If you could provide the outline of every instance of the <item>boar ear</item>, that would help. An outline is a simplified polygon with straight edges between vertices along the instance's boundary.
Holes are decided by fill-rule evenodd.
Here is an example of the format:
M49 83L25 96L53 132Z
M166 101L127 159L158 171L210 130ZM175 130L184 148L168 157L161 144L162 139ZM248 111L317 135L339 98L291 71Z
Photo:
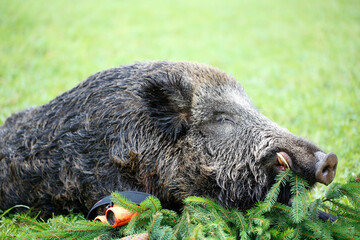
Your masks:
M190 111L192 95L192 89L191 84L183 80L179 74L171 74L167 73L164 78L163 76L152 78L146 78L142 94L141 94L151 118L155 123L155 124L168 139L173 142L185 134L188 129L189 125Z

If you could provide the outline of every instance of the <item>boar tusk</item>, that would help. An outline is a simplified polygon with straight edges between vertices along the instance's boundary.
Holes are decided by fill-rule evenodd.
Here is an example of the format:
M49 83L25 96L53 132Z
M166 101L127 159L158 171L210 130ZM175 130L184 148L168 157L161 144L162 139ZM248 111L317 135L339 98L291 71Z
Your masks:
M289 169L290 168L289 165L284 157L281 153L276 153L277 155L277 159L280 165L282 165Z

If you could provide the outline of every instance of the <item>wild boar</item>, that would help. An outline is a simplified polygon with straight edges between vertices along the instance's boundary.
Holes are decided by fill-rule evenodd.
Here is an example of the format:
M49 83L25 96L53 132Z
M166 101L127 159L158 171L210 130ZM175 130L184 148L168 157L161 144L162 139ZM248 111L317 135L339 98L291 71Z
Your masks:
M334 179L338 157L333 153L326 154L318 147L309 141L296 136L268 119L256 109L240 84L231 76L213 67L189 62L175 62L159 61L122 66L97 73L45 105L23 111L10 116L0 128L0 209L6 209L16 204L24 204L42 212L43 216L48 216L52 213L65 214L71 210L86 213L95 202L115 190L128 190L143 191L157 196L166 208L178 209L186 196L208 196L227 206L245 210L264 198L272 184L278 172L290 168L304 177L312 187L317 182L328 184ZM289 188L284 186L279 198L280 202L287 203L290 197Z

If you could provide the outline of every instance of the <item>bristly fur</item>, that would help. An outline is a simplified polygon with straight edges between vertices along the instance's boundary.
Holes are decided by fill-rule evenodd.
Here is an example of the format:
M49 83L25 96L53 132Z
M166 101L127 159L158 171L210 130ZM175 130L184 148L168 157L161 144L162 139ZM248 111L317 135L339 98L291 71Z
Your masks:
M295 171L305 177L312 186L315 182L314 176L315 152L320 150L315 145L294 135L269 120L257 111L239 83L232 77L217 69L196 63L148 62L118 67L95 74L74 88L42 106L11 115L0 128L0 208L5 209L17 204L25 204L42 211L44 217L55 214L66 214L71 210L86 213L95 202L115 190L136 190L148 192L158 197L166 208L178 208L184 198L191 195L212 197L224 205L237 207L244 210L265 197L278 171L274 167L277 151L284 151L292 157Z

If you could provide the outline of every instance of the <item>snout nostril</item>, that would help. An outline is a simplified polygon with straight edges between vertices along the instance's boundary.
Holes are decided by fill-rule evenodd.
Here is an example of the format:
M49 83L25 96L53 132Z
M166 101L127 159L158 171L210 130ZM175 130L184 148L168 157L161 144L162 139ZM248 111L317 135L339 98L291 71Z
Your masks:
M325 177L328 173L329 171L329 168L327 167L325 167L322 172Z
M337 164L331 165L333 164L327 164L329 165L325 165L322 171L323 175L325 176L330 172L332 172L336 170L337 166Z

